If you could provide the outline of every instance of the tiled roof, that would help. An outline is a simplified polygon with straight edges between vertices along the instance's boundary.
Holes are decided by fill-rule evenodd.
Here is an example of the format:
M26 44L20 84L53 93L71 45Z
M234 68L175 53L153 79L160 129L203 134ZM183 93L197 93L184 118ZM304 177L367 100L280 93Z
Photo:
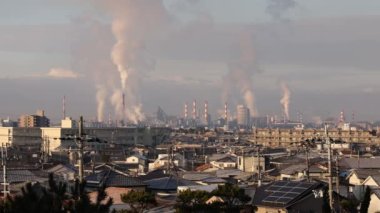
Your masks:
M133 187L146 186L146 184L137 178L133 177L129 177L128 175L109 169L111 170L104 170L99 173L94 174L87 177L86 176L86 180L90 185L91 183L96 184L104 184L108 187Z
M38 177L28 170L8 170L7 173L7 182L12 183L30 182L34 182L38 181L45 180L45 179ZM0 177L3 177L3 171L0 171ZM3 178L0 178L0 183L3 183Z
M344 158L340 160L339 164L343 167L349 168L352 169L380 169L380 158Z
M192 172L190 173L185 173L183 176L183 178L189 180L193 181L197 181L202 180L206 178L208 178L214 176L208 173L204 173L196 172L197 173Z
M172 176L168 176L170 177L166 177L145 181L146 184L148 184L148 188L154 190L158 190L173 191L177 190L177 187L180 186L186 186L199 185L191 181L179 178Z

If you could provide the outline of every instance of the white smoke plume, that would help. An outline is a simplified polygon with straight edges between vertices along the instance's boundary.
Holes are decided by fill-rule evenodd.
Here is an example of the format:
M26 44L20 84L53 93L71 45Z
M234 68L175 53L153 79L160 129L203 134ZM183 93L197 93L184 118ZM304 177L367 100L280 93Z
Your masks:
M116 41L111 52L111 59L119 74L120 78L121 90L113 90L115 91L111 98L111 102L118 114L122 119L127 118L130 122L137 123L145 118L142 108L142 104L140 100L140 84L145 73L154 69L155 64L153 59L149 55L146 46L145 38L152 35L156 30L167 22L167 14L162 1L154 1L142 0L138 1L130 0L117 0L115 1L107 1L106 5L110 12L113 19L112 24L112 32ZM122 94L125 94L125 108L122 107Z
M294 0L268 0L268 5L266 9L266 12L270 15L271 15L273 19L281 21L282 20L284 20L283 15L284 17L284 13L297 6L297 2Z
M283 108L284 116L285 114L285 119L288 120L290 119L290 115L289 111L290 101L291 91L290 91L288 86L285 82L281 82L281 87L283 95L282 100L281 98L280 102Z
M105 85L100 85L100 84L96 86L97 91L96 95L97 107L97 116L98 122L103 122L104 120L104 111L107 94L107 89Z
M255 104L255 99L252 82L252 76L258 69L256 65L256 61L255 54L253 47L252 36L250 33L244 33L240 41L240 57L236 60L232 61L228 63L228 71L227 75L223 79L224 83L223 88L223 102L227 101L232 95L235 89L243 99L245 104L249 109L252 116L257 116L258 114Z

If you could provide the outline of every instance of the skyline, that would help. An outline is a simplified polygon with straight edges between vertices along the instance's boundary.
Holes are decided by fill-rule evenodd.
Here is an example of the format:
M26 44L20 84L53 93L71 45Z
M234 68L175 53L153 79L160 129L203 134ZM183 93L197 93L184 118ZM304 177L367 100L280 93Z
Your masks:
M285 82L291 91L290 104L290 117L295 117L297 111L302 112L309 121L312 116L337 117L340 111L344 109L348 113L355 111L358 119L379 120L380 116L377 109L380 86L377 82L379 62L376 57L379 53L380 30L375 27L380 20L375 8L380 9L380 3L375 1L355 2L337 1L333 3L325 1L286 1L289 5L273 10L267 9L277 1L235 1L224 6L213 1L183 1L179 4L173 4L174 1L158 1L146 8L145 1L136 6L133 1L129 2L131 11L152 12L146 21L137 13L134 28L127 32L143 38L143 51L136 55L140 60L131 59L125 64L138 63L137 81L142 83L132 87L134 91L129 103L138 106L141 102L143 113L152 115L160 105L168 114L182 115L183 104L197 98L201 104L206 99L213 111L222 110L224 101L229 102L231 106L247 102L247 87L255 110L262 116L275 113L282 114L281 102L282 97L281 82ZM111 52L116 42L111 25L113 15L122 13L99 0L92 4L67 1L45 4L47 0L32 3L17 4L10 2L1 3L4 12L0 17L0 66L2 70L0 77L2 106L0 117L10 117L43 109L54 120L60 117L62 98L67 95L67 114L76 117L80 114L90 117L97 117L96 90L119 81L117 67L112 63ZM110 102L111 92L106 95L103 116L117 109ZM246 86L236 88L236 83ZM156 17L162 18L150 23ZM35 10L43 13L30 13ZM234 9L242 12L229 12ZM110 81L104 84L98 84L103 81ZM141 27L141 23L150 27ZM141 69L141 57L144 65ZM113 75L108 79L103 77Z

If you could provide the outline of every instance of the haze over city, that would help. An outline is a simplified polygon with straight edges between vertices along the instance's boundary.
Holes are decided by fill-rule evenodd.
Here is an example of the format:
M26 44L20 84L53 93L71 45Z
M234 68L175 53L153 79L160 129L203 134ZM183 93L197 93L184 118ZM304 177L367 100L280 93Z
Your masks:
M207 99L211 115L215 118L220 116L226 101L234 111L238 104L245 104L254 116L279 115L286 114L295 120L298 112L303 113L306 120L339 116L339 112L344 110L349 118L354 111L358 120L380 120L378 109L380 88L378 81L380 30L376 25L380 20L380 1L339 0L335 1L255 0L223 1L218 0L202 1L193 0L183 1L77 1L69 0L51 1L45 0L4 1L0 3L0 86L0 97L2 101L0 117L17 119L20 114L28 114L42 108L52 120L58 122L62 116L62 98L66 95L66 110L68 115L75 117L81 116L106 121L109 113L115 118L124 116L135 122L155 113L159 105L167 114L182 116L184 104L195 99L201 104ZM125 95L125 109L121 106Z

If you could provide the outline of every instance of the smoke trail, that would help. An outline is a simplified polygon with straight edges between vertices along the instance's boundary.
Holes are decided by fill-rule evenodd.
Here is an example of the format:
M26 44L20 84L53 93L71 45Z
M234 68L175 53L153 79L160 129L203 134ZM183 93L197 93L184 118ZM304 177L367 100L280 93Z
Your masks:
M252 116L257 116L258 114L255 104L255 98L253 89L252 84L252 76L254 72L258 70L255 61L255 56L252 39L250 33L244 33L240 41L240 57L236 60L228 63L228 71L227 75L223 79L224 83L223 88L223 101L225 102L233 94L233 90L237 90L240 94L243 99L245 104L249 109Z
M111 102L120 117L125 118L134 123L137 123L145 118L142 108L142 104L140 100L140 84L145 73L154 69L155 63L153 59L148 54L145 40L160 30L164 29L167 17L167 13L162 1L154 1L142 0L138 1L130 0L117 0L113 1L107 1L106 5L110 12L113 19L112 24L112 32L116 41L112 48L111 55L112 62L116 67L120 78L121 90L114 90L114 94L112 95ZM120 93L125 94L125 109L120 107L122 100Z
M97 85L96 89L97 89L96 97L97 105L97 116L98 122L103 122L104 120L104 112L105 104L107 93L107 89L105 85Z
M281 105L282 105L286 120L289 120L290 118L289 110L290 100L291 93L288 86L285 82L281 82L281 87L283 94L283 96L281 100L280 101Z
M297 4L295 0L269 0L268 5L266 9L266 12L270 15L271 15L273 19L278 20L284 20L283 17L284 13L293 8L296 7Z

